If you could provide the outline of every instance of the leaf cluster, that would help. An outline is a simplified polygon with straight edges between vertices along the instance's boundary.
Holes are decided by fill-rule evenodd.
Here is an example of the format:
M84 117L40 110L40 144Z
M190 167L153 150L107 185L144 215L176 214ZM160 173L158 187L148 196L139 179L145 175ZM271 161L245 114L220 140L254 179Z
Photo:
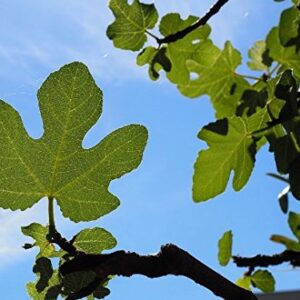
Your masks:
M242 55L228 40L222 49L216 46L210 38L211 29L208 23L196 28L194 26L200 19L192 15L183 20L178 13L169 13L158 20L155 5L149 5L146 17L140 17L130 21L136 26L116 27L125 19L130 20L133 10L139 7L142 13L145 4L135 0L132 5L128 5L126 0L110 0L110 7L116 19L108 28L107 35L114 43L115 47L139 52L137 56L137 64L141 66L148 65L149 78L156 81L162 73L171 83L176 85L180 93L189 98L197 98L203 95L208 95L215 111L216 120L206 125L199 131L198 138L207 143L207 149L200 150L194 165L193 188L193 198L196 203L211 199L224 192L232 175L232 186L235 191L241 190L247 183L255 166L257 153L266 145L276 161L277 172L276 176L284 179L289 185L279 196L280 206L285 214L288 210L288 194L291 193L295 199L300 200L300 135L299 112L300 96L299 92L300 70L300 14L298 1L294 0L291 7L282 11L278 25L271 29L264 40L257 41L248 52L249 75L239 74L238 69L242 62ZM258 270L239 280L239 284L249 288L250 284L264 291L273 291L275 281L268 271ZM219 260L222 265L226 265L231 258L232 236L230 231L225 233L219 244ZM282 236L274 235L271 240L284 244L288 249L298 250L298 241L292 241ZM139 43L128 44L125 36L136 32L135 27L139 27ZM126 3L122 16L115 10L116 3ZM293 232L295 234L294 220L295 214L290 212L288 221ZM181 37L178 33L193 27L191 32ZM161 38L149 31L156 26ZM149 14L154 16L150 27L146 18ZM152 37L155 42L146 44L146 36ZM165 38L173 35L172 42ZM112 35L111 28L118 28Z

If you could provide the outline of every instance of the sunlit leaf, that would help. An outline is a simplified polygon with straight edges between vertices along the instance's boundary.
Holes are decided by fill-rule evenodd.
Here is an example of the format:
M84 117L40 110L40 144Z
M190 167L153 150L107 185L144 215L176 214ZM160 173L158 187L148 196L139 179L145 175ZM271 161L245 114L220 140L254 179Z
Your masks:
M216 112L217 118L227 117L231 117L235 112L239 101L244 91L250 87L249 83L242 77L236 74L236 69L241 63L241 54L235 49L233 47L229 41L225 45L224 50L217 55L211 51L214 46L204 45L205 49L196 56L190 59L186 62L187 67L190 72L198 75L195 79L191 78L188 83L180 83L178 86L180 90L184 95L192 98L201 96L202 95L209 95ZM206 60L208 56L211 60Z
M251 290L251 277L249 276L244 276L240 278L236 281L236 285L237 285L247 290Z
M252 48L249 49L248 55L250 59L248 63L249 68L253 70L257 70L262 71L268 70L272 63L272 59L270 58L268 54L268 50L266 46L266 42L264 41L257 41Z
M251 277L251 281L254 286L255 287L263 291L264 292L273 292L275 289L275 280L270 272L265 270L257 270Z
M298 239L300 242L300 214L298 214L294 212L290 212L289 215L288 219L288 223L293 233Z
M87 149L82 148L82 141L87 132L97 121L101 113L102 105L102 93L95 83L87 68L81 63L75 62L61 68L59 71L52 73L44 83L38 93L39 104L44 126L44 135L39 139L35 140L30 137L25 130L19 115L12 107L4 102L0 102L0 134L1 138L0 183L0 207L16 210L29 208L43 197L48 196L56 199L65 217L68 217L74 221L86 221L95 219L114 210L119 204L119 200L107 190L110 181L121 176L137 167L141 160L147 138L147 130L141 125L129 125L114 131L93 148Z
M109 39L113 40L114 46L118 48L127 49L136 51L142 48L147 39L146 33L147 29L150 29L154 27L158 19L158 14L154 5L152 4L146 4L142 3L138 0L134 0L130 6L127 0L109 0L109 7L112 11L116 19L107 29L107 35Z
M255 144L248 129L246 121L238 117L231 117L233 118L219 120L204 127L199 134L199 138L208 144L209 149L200 151L194 167L195 169L193 180L193 197L196 202L207 200L216 196L224 191L232 171L234 172L233 181L233 188L237 191L241 189L247 182L251 174L254 165L256 149Z
M40 248L40 250L37 256L37 258L42 257L50 257L53 253L55 249L53 245L48 241L47 236L49 232L49 227L47 226L43 226L40 224L36 223L32 223L31 225L25 226L21 228L23 234L27 236L29 236L35 240L35 241L34 245Z
M218 255L218 259L221 266L226 266L229 262L231 258L232 254L232 240L233 234L232 236L232 231L226 231L221 238L218 243L218 250L219 248Z
M300 251L300 245L299 241L296 241L284 236L280 235L272 235L270 239L271 240L274 242L284 245L288 250L299 251Z
M214 62L216 54L219 54L219 49L213 45L211 41L207 40L211 30L209 26L205 25L197 29L185 36L185 37L167 45L167 54L171 62L171 69L167 74L167 76L171 82L178 84L183 84L188 82L190 78L190 73L186 66L187 59L203 58L203 61L207 67ZM164 16L161 21L159 29L162 35L167 36L183 29L194 23L198 18L194 16L190 16L185 20L181 19L180 15L176 13L171 13Z
M90 254L98 254L102 252L103 250L107 250L112 248L116 246L117 242L113 236L107 231L102 228L94 228L92 229L85 229L80 232L76 236L75 240L74 241L74 246L80 251Z

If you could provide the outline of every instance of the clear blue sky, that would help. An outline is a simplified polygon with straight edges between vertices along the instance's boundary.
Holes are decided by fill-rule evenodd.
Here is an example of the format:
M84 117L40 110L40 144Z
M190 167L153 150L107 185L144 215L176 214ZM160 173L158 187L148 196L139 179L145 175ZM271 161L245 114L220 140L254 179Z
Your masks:
M202 261L232 280L236 280L245 271L232 265L222 269L217 262L217 241L224 231L232 229L234 233L234 253L244 255L279 252L282 248L267 241L272 233L289 234L285 217L280 212L277 201L277 193L284 187L280 183L266 176L266 172L275 170L271 155L265 149L258 155L256 168L246 188L237 194L228 188L226 193L207 203L194 204L191 197L191 183L194 161L199 150L206 146L195 137L201 126L213 120L213 113L206 97L192 101L182 97L173 85L164 80L154 83L148 79L146 70L135 65L135 59L132 53L115 49L105 35L106 28L113 18L104 0L11 0L1 0L0 5L1 16L0 21L0 97L18 109L29 133L34 137L42 136L42 125L36 99L36 91L49 73L70 62L76 60L86 63L104 93L104 109L101 119L88 134L84 142L85 147L93 145L114 129L130 123L142 123L149 129L149 140L142 164L137 170L113 182L109 188L121 199L121 206L114 212L91 224L75 224L63 219L57 210L58 226L64 234L71 236L84 226L101 226L112 232L118 241L118 248L147 254L157 252L162 244L172 242L185 249ZM25 283L35 277L31 271L35 251L25 251L20 246L29 240L20 234L20 226L35 222L47 223L46 201L42 200L30 210L24 212L0 210L0 296L2 300L28 299L25 290ZM220 46L228 39L245 54L253 42L264 37L269 28L277 23L280 10L289 3L277 4L270 0L231 0L222 11L212 20L214 41ZM216 299L210 292L184 278L169 277L152 280L138 276L129 279L117 278L110 283L111 292L110 300L135 299L151 300ZM201 15L214 1L178 0L154 0L160 12L179 11L185 16L189 14ZM294 289L300 286L299 271L294 271L288 266L274 267L274 274L278 280L277 289Z

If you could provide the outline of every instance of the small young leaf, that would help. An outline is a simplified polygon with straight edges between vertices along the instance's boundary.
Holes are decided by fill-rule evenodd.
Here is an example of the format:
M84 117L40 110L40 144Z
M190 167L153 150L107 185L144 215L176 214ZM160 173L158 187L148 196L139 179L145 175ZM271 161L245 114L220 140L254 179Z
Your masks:
M294 212L290 212L288 218L288 223L293 233L298 239L300 242L300 214L298 214Z
M114 46L118 48L126 49L135 51L142 48L147 39L146 33L147 29L150 29L154 27L158 19L158 14L154 5L152 4L144 4L139 2L139 0L134 0L130 6L127 0L110 0L109 7L112 11L116 19L107 29L107 35L109 39L113 40Z
M208 144L209 149L200 151L194 167L195 170L193 180L193 198L195 202L205 201L221 193L225 190L231 172L234 171L233 182L233 188L237 191L241 189L247 182L251 174L254 165L256 149L255 148L255 143L251 137L248 130L246 121L238 117L231 117L233 118L219 120L204 127L200 132L198 136Z
M278 243L284 245L288 250L299 251L300 251L300 243L297 241L291 239L287 237L280 235L272 235L270 238L270 240L276 243Z
M236 285L237 285L247 290L251 290L251 277L249 276L244 276L240 278L236 281Z
M268 50L266 46L266 42L264 41L257 41L251 49L249 50L248 55L250 59L248 63L249 68L253 70L257 70L262 71L268 70L272 63L272 59L270 58L268 54Z
M37 256L37 258L42 257L50 257L53 253L55 249L53 245L48 241L47 236L49 232L49 227L47 226L43 226L37 223L33 223L27 226L21 227L22 233L27 236L29 236L35 240L35 244L34 245L40 248L40 250Z
M218 255L218 259L221 266L226 266L229 262L231 258L232 254L232 240L233 234L232 236L232 231L226 231L221 238L218 243L218 250L219 248Z
M104 250L110 249L116 246L117 242L115 238L107 231L102 228L94 228L92 229L85 229L80 232L76 236L73 245L79 250L84 252L88 254L98 254L102 252Z
M251 277L251 282L253 286L263 291L264 292L274 292L275 288L275 280L272 275L269 271L261 270L257 270Z

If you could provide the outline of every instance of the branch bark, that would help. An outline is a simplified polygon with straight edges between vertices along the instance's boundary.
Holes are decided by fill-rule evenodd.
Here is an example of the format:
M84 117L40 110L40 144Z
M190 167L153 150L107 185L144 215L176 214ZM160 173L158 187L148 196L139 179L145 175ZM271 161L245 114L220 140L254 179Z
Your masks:
M251 257L247 257L233 256L233 260L235 264L239 267L253 267L251 268L260 267L267 267L281 264L287 262L288 262L293 266L300 266L300 252L288 250L286 250L281 253L273 255L258 255Z
M210 18L219 12L220 10L229 0L218 0L209 10L203 17L199 18L197 22L186 28L173 34L167 36L163 38L158 38L157 41L159 45L164 44L170 43L174 42L183 38L189 33L200 27L204 25L208 22Z
M205 287L211 291L216 295L226 300L257 300L256 296L251 292L237 286L195 258L187 252L172 244L168 244L161 247L160 252L154 255L142 255L132 252L118 251L108 254L91 255L80 253L72 260L64 263L60 268L60 272L63 276L72 272L87 271L93 271L96 273L98 280L103 280L110 275L116 275L129 277L136 274L140 274L152 278L168 275L179 275L184 276ZM77 299L78 296L83 297L86 291L80 291L79 295L73 295L67 299ZM91 293L91 287L88 286L87 293Z

